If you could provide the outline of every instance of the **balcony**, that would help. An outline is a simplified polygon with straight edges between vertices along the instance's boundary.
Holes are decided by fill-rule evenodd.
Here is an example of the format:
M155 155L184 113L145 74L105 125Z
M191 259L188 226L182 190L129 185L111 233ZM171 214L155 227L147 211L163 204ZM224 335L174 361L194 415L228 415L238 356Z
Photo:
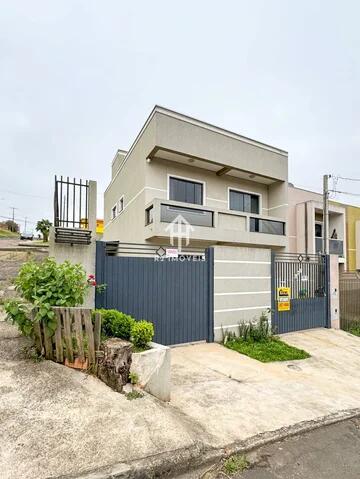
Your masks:
M277 218L235 211L185 203L168 200L154 199L145 209L145 235L147 240L154 240L158 238L169 238L169 224L175 220L180 215L183 223L191 225L190 232L190 241L205 242L209 244L223 243L266 246L273 247L284 247L288 244L285 234L285 222Z
M344 254L343 240L333 239L329 239L329 253L331 254L335 254L343 258ZM323 248L323 238L319 237L315 237L315 249L316 253L322 252Z

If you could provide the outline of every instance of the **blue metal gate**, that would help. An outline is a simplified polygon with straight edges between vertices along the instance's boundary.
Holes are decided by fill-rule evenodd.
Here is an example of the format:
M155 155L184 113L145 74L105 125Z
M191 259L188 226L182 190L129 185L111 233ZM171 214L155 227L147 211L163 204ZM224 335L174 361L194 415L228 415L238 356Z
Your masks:
M144 245L136 245L125 255L121 256L117 255L117 243L97 242L96 259L96 278L99 283L105 283L107 286L104 292L96 294L96 308L116 309L131 315L137 319L145 319L154 323L155 333L154 341L166 345L178 344L203 340L213 341L213 249L206 249L204 258L185 255L177 260L171 258L165 259L154 256L155 250L144 249ZM147 257L139 257L143 251L147 252Z
M329 257L321 255L295 254L285 253L272 253L272 326L276 334L321 327L329 327L329 300L328 296L329 286ZM285 288L290 287L290 311L279 311L278 292L278 288Z

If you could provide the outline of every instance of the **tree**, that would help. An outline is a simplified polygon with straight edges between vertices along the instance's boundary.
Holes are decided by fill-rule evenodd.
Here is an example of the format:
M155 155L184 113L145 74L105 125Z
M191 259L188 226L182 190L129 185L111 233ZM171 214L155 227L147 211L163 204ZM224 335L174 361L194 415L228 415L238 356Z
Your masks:
M48 241L49 234L50 228L52 225L52 224L49 220L45 219L41 219L43 220L38 221L36 226L36 230L42 233L43 237L43 241L46 242Z
M11 220L9 220L5 222L5 224L8 230L15 233L19 232L19 225L13 221Z

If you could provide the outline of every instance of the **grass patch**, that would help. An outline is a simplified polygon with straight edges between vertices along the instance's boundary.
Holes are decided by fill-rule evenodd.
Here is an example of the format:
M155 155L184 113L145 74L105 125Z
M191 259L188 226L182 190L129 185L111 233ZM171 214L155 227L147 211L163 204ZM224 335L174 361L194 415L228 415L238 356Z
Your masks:
M232 475L243 471L249 468L250 464L245 455L241 455L237 454L226 459L223 465L223 469L227 474Z
M358 326L356 326L349 328L348 332L352 334L360 337L360 325Z
M265 363L275 361L280 361L297 360L309 358L310 356L307 352L287 344L275 337L270 337L269 339L261 341L247 341L241 338L233 338L228 340L225 345L228 348L257 360Z
M144 397L144 394L140 392L134 390L130 392L125 394L127 400L132 400L139 399Z
M12 232L8 230L0 229L0 238L19 238L19 234L17 233Z

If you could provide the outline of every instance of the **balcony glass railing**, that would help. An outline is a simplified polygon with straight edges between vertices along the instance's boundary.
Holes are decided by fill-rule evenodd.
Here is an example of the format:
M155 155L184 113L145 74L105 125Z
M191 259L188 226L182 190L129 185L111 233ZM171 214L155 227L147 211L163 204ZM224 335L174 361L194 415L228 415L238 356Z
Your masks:
M183 207L176 206L164 204L161 204L161 222L173 222L179 214L191 225L198 226L213 227L213 212L211 211L199 209Z
M250 232L256 232L268 234L281 235L285 235L285 222L263 219L250 217Z
M331 239L329 239L329 253L332 254L336 254L340 256L344 256L343 240ZM323 248L323 238L319 237L315 237L315 243L316 253L322 252Z

